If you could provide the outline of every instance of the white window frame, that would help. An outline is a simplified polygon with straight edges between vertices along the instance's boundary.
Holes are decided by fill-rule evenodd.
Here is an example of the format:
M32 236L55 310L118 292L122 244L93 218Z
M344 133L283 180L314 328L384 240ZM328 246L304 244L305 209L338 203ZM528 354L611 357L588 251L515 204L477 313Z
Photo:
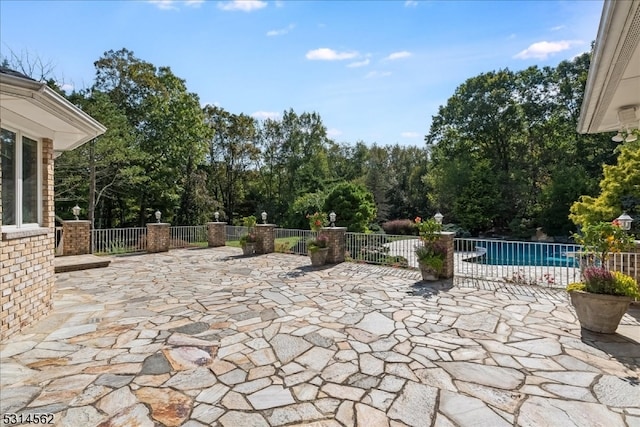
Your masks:
M2 223L2 232L11 230L40 228L43 220L43 182L42 163L43 159L42 154L42 142L41 138L34 137L33 135L18 128L2 124L2 129L16 134L16 159L15 163L16 167L14 172L16 177L15 186L15 192L16 196L15 205L15 224L10 225ZM22 209L23 203L23 170L22 166L23 154L23 136L37 142L37 223L23 223ZM3 210L2 215L6 216Z

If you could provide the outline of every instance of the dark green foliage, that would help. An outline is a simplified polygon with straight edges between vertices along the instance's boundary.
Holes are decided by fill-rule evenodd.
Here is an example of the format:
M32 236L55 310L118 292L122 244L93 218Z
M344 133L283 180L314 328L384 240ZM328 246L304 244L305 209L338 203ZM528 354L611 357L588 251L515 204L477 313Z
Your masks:
M398 219L396 220L388 221L382 224L382 228L387 234L396 235L417 235L418 231L415 222L409 219Z
M375 218L376 212L374 199L372 194L365 188L359 185L351 183L342 183L337 185L328 193L324 207L324 211L329 212L333 211L337 214L336 226L347 227L348 231L355 232L365 232L369 223Z

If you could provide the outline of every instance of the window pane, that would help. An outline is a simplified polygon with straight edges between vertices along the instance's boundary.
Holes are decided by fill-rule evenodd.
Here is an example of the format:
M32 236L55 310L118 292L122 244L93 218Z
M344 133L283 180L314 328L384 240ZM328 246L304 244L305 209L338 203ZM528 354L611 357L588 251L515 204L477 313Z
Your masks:
M0 152L2 171L2 225L16 225L15 215L16 207L16 180L15 175L16 167L15 163L16 159L16 134L2 128L0 132L1 146Z
M22 173L23 177L22 186L22 223L38 223L38 142L23 136L22 141Z

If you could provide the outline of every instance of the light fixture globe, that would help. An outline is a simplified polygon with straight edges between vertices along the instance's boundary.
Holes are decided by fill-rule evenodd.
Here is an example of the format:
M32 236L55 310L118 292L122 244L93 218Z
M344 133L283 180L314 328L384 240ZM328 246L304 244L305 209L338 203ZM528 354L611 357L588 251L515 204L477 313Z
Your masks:
M330 225L331 227L335 227L336 213L332 211L329 215Z
M161 213L158 209L155 213L155 217L157 221L157 223L160 223L161 215Z
M267 219L267 215L266 211L263 211L261 215L261 217L264 225L265 224L266 224Z
M77 220L79 219L79 215L81 211L81 208L76 204L72 209L73 214L75 218L75 220Z
M217 210L215 213L214 211L214 217L216 222L219 222L219 218L220 214Z
M633 218L630 216L625 212L623 212L616 220L619 224L621 229L626 231L630 230L631 226L632 221L633 223Z
M436 223L441 224L443 224L442 223L444 216L438 211L434 216Z

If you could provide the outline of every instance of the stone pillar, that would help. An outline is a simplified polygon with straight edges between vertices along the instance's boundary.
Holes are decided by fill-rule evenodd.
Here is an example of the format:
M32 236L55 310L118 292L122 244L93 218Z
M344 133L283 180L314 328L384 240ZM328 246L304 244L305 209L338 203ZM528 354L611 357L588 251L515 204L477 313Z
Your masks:
M441 276L442 278L449 279L454 277L454 242L455 232L440 232L439 240L445 242L446 252L446 256L444 262L443 270Z
M323 227L320 232L328 237L328 246L329 250L326 259L326 263L341 263L345 261L346 241L346 235L347 227Z
M208 222L207 225L208 247L216 247L225 246L226 240L226 235L225 230L226 222Z
M147 252L150 253L166 252L169 250L170 236L170 223L147 223Z
M275 224L258 224L255 226L256 240L256 247L255 254L262 254L273 253L275 250Z
M63 256L90 254L91 252L91 235L90 226L91 222L87 220L72 220L68 221L63 221Z

